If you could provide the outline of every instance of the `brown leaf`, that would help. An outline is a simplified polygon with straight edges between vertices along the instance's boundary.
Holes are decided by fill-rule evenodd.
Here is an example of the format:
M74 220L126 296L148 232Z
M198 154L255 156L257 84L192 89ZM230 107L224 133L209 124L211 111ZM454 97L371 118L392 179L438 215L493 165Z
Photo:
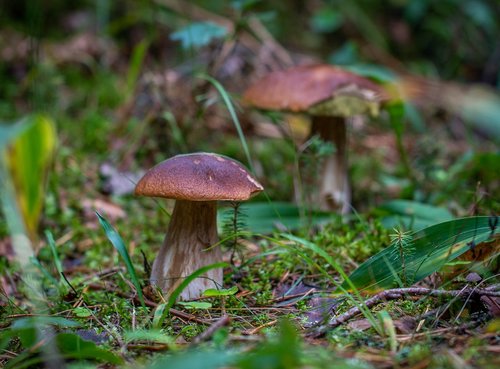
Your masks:
M14 251L12 245L10 238L5 238L0 240L0 257L4 257L9 261L13 261L15 257Z
M480 300L485 304L488 309L488 310L493 317L500 317L500 299L499 297L489 296L481 296Z
M125 218L126 214L124 210L119 206L109 201L104 200L100 199L84 199L82 202L83 209L85 213L86 218L91 219L95 218L94 212L97 211L105 216L111 220L115 220Z

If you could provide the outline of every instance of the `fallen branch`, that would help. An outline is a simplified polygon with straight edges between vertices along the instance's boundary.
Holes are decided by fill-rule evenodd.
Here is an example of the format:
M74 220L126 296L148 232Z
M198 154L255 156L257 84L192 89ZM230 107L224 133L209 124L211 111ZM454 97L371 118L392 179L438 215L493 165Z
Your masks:
M227 315L223 315L203 332L197 336L192 340L192 344L198 344L209 339L217 330L225 326L229 325L229 324L231 320L229 316Z
M418 287L400 288L391 289L383 291L370 298L365 301L359 303L370 309L371 308L381 303L386 301L399 299L405 296L422 296L445 297L465 297L469 298L485 296L489 296L500 297L499 285L494 285L487 288L466 287L460 290L438 290L427 288ZM344 313L331 319L326 326L324 325L317 328L311 333L311 336L318 337L326 333L327 330L340 326L361 313L361 309L357 306L350 309Z

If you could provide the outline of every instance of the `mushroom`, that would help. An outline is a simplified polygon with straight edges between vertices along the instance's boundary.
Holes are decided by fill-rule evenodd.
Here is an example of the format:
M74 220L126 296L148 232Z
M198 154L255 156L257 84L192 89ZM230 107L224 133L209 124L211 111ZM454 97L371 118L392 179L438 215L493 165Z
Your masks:
M381 87L368 79L337 67L330 65L310 65L293 67L286 70L271 73L255 83L246 90L243 97L244 102L251 106L264 110L285 111L296 113L304 113L312 117L310 137L317 135L324 141L331 142L335 145L335 153L325 158L321 175L319 179L318 188L313 197L312 204L323 210L329 210L340 211L345 214L350 211L351 192L348 177L347 154L347 135L346 118L366 114L373 116L378 115L380 103L385 99L385 95Z
M140 179L135 188L135 194L141 196L162 197L176 200L165 239L153 263L150 281L164 292L170 293L188 276L201 267L221 261L223 256L220 247L216 246L218 239L216 222L217 218L217 200L244 201L263 190L262 185L238 162L225 156L209 153L194 153L185 155L177 155L154 166ZM186 300L197 298L206 288L219 288L222 284L222 268L209 270L206 275L191 282L183 291L180 298Z

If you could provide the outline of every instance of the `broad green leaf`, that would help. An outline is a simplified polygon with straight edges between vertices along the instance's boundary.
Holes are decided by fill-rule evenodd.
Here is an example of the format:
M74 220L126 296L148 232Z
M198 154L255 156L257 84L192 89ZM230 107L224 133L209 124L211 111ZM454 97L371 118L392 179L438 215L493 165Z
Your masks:
M14 124L8 124L0 123L0 150L2 150L12 141L23 132L30 126L28 117L19 121Z
M241 204L240 209L241 213L245 215L245 225L247 229L254 233L271 233L279 229L296 229L311 224L320 224L330 220L332 216L329 212L313 211L309 218L303 215L299 207L294 204L283 202L261 203L257 203ZM219 217L222 217L223 211L219 211ZM222 222L217 223L222 225Z
M166 355L156 360L153 364L148 367L150 369L218 369L234 367L234 363L240 355L238 352L231 349L215 350L200 349L198 350L186 350L173 355Z
M208 289L204 291L202 295L207 297L222 296L228 296L235 295L238 291L238 286L234 286L228 289Z
M147 330L139 330L129 331L125 332L124 337L126 342L139 341L148 341L165 344L174 345L175 339L159 330L151 329Z
M24 348L29 349L41 338L38 337L37 330L49 326L55 326L61 328L71 328L78 327L79 323L60 317L45 317L41 316L39 317L31 317L18 319L13 322L10 329L14 336L18 336Z
M408 200L391 200L378 207L377 211L387 214L382 220L383 225L388 228L393 228L397 226L401 226L405 229L411 229L416 230L433 225L434 224L453 219L453 215L448 210L444 208Z
M94 342L84 340L78 335L71 333L59 333L52 337L55 341L40 340L40 337L36 337L36 343L41 343L40 347L31 348L22 352L17 356L6 364L6 369L10 368L15 369L31 368L41 366L37 364L52 362L63 365L62 359L91 360L104 362L112 364L121 364L123 360L111 352L98 347ZM37 352L45 346L49 345L53 342L56 342L57 352L46 350L45 355L38 355Z
M180 41L184 49L199 48L208 45L212 40L224 37L227 35L227 29L209 21L204 21L202 22L198 22L192 23L171 34L170 39L174 41Z
M111 352L98 347L94 342L84 340L78 335L71 333L59 333L56 337L57 346L59 349L62 356L66 358L75 359L82 359L102 361L113 364L118 364L122 363L122 359Z
M95 212L101 225L105 232L107 237L123 259L131 279L135 287L140 301L143 306L145 306L145 304L142 292L142 288L133 265L126 246L123 240L117 231L110 225L108 221L97 212Z
M2 155L6 155L6 161L14 186L17 205L24 221L26 230L31 240L36 240L37 229L45 197L45 186L56 145L56 134L54 122L48 117L41 115L34 115L14 125L7 135L9 142L2 142L8 146Z
M369 259L358 267L349 277L349 283L345 281L342 286L346 289L350 289L349 284L354 284L358 290L377 290L395 287L403 272L412 285L431 274L439 270L446 264L470 249L470 242L476 244L488 241L492 236L500 234L500 227L491 227L496 217L479 216L452 220L428 227L413 233L411 241L404 255L404 268L397 245L391 245Z
M210 309L212 306L212 304L208 302L198 301L185 301L187 302L179 301L181 302L177 302L177 304L189 309Z

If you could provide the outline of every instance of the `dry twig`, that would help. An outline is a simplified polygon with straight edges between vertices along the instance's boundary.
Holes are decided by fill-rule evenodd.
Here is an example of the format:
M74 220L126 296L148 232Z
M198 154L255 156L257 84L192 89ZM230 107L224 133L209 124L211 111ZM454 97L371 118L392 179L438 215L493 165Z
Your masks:
M427 288L418 287L402 288L389 289L381 292L361 303L366 307L370 308L386 301L399 299L405 296L422 296L445 297L465 297L469 298L473 297L490 296L500 297L499 285L494 285L487 288L483 288L467 287L460 290L438 290ZM331 319L328 323L315 329L310 335L314 337L318 337L326 333L328 329L334 328L339 326L361 313L361 310L357 305L344 313Z
M223 315L203 332L197 336L192 340L192 344L194 344L195 345L207 340L219 329L225 326L229 325L229 324L231 320L229 316L227 315Z

